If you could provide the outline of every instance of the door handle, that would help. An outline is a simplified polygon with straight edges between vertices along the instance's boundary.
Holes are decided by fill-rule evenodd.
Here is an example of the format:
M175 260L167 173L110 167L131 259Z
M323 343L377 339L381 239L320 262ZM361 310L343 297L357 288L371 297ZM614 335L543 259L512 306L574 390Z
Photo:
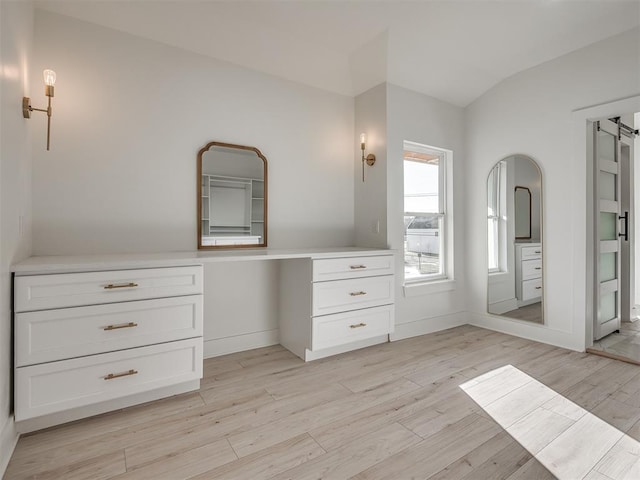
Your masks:
M628 241L629 227L629 213L628 211L623 214L617 218L620 220L624 220L624 233L619 233L618 236L620 237L624 237L624 241Z

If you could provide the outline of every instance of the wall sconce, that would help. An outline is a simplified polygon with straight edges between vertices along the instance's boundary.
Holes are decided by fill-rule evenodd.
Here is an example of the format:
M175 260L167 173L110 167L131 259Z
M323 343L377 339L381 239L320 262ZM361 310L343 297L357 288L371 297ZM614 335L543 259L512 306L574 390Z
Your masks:
M45 87L45 94L48 98L48 105L47 109L43 109L33 108L29 97L23 97L22 107L23 113L23 117L28 119L31 118L31 112L36 111L45 112L47 115L47 151L50 151L50 128L52 112L51 99L54 95L54 87L56 79L56 74L53 70L47 69L43 71Z
M362 155L362 181L364 182L365 177L364 174L365 171L364 167L365 163L370 166L372 166L375 164L376 158L374 154L370 153L365 157L366 140L366 136L365 132L360 134L360 139Z

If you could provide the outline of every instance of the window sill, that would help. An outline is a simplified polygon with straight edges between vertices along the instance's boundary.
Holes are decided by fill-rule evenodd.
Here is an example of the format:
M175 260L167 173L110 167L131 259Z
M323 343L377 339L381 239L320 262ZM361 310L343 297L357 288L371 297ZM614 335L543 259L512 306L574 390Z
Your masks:
M406 283L403 287L404 297L413 297L426 295L456 290L456 284L455 280L447 279L437 280L439 281L424 282Z

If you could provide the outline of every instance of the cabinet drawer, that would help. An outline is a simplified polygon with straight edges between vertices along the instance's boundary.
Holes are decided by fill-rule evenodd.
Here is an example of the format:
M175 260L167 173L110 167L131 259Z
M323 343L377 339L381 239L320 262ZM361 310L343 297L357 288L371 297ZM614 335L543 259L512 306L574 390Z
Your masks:
M521 252L522 260L541 259L542 257L542 248L539 244L538 246L534 246L522 247Z
M202 293L202 267L198 266L181 267L93 272L49 275L19 276L15 278L15 311L19 312L88 305L196 294Z
M522 300L524 301L531 300L542 296L542 278L537 279L529 280L522 282Z
M312 315L317 316L364 308L394 303L393 275L362 278L355 279L313 283L313 300Z
M363 277L392 274L394 270L394 255L353 257L329 259L319 259L313 261L313 281L322 281Z
M202 336L202 295L190 296L61 309L19 313L15 315L16 363L17 367L47 362L177 340Z
M202 378L202 338L197 338L86 357L32 366L17 368L15 381L16 397L16 408L15 417L17 421L96 403Z
M316 350L345 344L359 340L387 334L394 332L394 308L391 304L386 306L371 308L344 313L336 314L313 318L312 337L312 350Z
M533 279L541 277L542 273L542 259L535 259L533 260L526 260L522 261L522 279L525 280Z

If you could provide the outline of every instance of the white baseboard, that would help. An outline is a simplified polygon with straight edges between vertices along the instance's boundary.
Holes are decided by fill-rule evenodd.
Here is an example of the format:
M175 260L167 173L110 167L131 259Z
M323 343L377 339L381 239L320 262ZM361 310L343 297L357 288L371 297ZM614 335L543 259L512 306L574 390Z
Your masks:
M459 326L465 325L469 323L469 317L467 312L457 312L451 314L435 317L427 318L412 322L404 323L396 323L394 332L389 335L390 341L395 341L403 339L427 334Z
M515 297L511 299L505 300L489 304L488 310L493 314L500 315L507 312L518 309L519 307L518 301Z
M470 313L468 312L467 323L474 326L551 345L576 351L584 351L584 340L578 335L559 330L553 329L545 325L488 314Z
M16 430L13 414L6 419L5 423L0 431L0 478L4 478L4 474L11 458L19 438L19 435Z
M210 340L205 339L204 344L204 358L209 358L228 354L253 349L279 344L279 331L275 329L273 330L264 331Z

